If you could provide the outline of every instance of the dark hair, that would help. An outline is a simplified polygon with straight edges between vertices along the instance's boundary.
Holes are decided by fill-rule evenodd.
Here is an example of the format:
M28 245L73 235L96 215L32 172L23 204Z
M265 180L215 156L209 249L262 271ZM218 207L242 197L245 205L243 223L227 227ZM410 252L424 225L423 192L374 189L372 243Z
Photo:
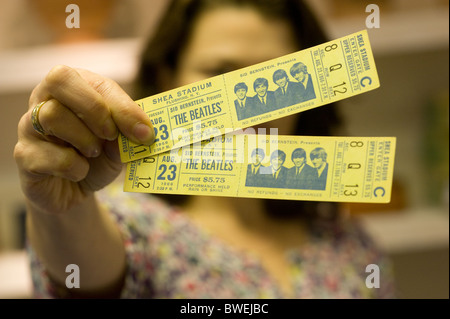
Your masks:
M316 19L314 14L304 2L299 0L181 0L172 2L166 9L164 14L160 20L159 25L146 45L141 58L141 63L136 83L136 94L138 99L161 92L166 88L161 87L167 70L176 70L179 54L185 45L189 41L193 23L201 13L209 9L226 6L243 7L252 7L269 19L282 19L288 21L292 26L300 47L306 48L321 44L327 40L322 28Z
M292 152L291 159L292 161L295 158L305 158L306 160L306 151L302 148L297 148Z
M290 72L293 77L297 74L301 72L306 73L307 73L307 67L304 63L300 62L297 63L296 63L290 68Z
M264 78L258 78L254 80L253 87L255 91L256 89L256 88L262 85L268 88L268 80Z
M303 1L299 0L188 0L180 1L176 0L171 2L159 22L159 26L149 40L141 57L141 62L136 80L135 91L136 99L156 94L170 88L164 87L167 75L176 70L180 53L188 42L192 31L193 23L201 13L209 9L227 6L242 7L252 7L268 19L282 19L289 22L292 27L300 48L305 49L328 41L323 29L316 19L315 15ZM308 135L323 136L330 135L340 122L334 105L329 105L316 108L304 112L299 116L294 135ZM278 217L287 216L291 213L296 214L300 210L314 214L317 202L277 200L265 200L268 212ZM184 203L189 196L177 195L159 195L175 205Z
M270 159L271 161L276 158L279 158L284 162L286 158L286 155L284 151L280 150L277 150L273 151L270 157Z
M245 91L248 91L248 87L244 82L240 82L236 84L234 88L234 91L236 94L237 90L241 89L245 89Z
M277 81L283 78L288 78L287 72L282 69L280 69L276 70L273 74L273 80L276 84L276 80Z
M310 156L311 160L315 159L316 158L320 158L325 161L327 160L327 154L324 148L318 147L311 151Z

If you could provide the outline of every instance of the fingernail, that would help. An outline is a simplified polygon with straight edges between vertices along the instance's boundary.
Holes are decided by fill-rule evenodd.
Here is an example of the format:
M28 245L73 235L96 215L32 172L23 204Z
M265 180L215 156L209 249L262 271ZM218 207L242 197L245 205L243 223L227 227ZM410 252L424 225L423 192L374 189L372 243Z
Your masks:
M93 157L94 158L99 156L101 152L99 147L95 147L91 149L90 152L90 157Z
M154 132L154 130L149 126L143 123L138 123L134 126L133 131L133 135L134 135L136 139L145 144L149 145L153 143L155 139Z
M109 140L111 141L116 139L118 135L118 131L116 126L112 119L113 118L108 118L105 122L103 128L103 132L105 139Z

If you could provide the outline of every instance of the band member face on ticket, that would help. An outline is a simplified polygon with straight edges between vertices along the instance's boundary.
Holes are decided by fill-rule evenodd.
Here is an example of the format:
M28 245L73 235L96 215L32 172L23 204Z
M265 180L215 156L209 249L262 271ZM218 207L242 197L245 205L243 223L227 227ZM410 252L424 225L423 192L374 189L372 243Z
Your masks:
M326 166L326 159L327 155L325 151L322 149L315 149L311 154L311 160L314 166L318 169L322 168L325 164Z
M259 165L263 160L264 158L264 154L262 150L260 151L253 152L252 156L252 160L255 165Z
M247 90L243 88L240 88L236 90L236 95L239 100L244 100L245 96L246 98Z
M285 154L280 152L274 152L271 157L271 161L270 161L274 169L277 170L284 164L285 158Z
M301 72L295 74L294 77L298 82L303 82L305 78L306 74L305 73L301 71Z
M292 160L295 166L296 167L300 167L305 163L306 159L306 157L293 157Z
M274 82L280 87L283 88L286 86L287 81L287 77L283 77L279 79Z
M255 87L256 94L257 93L259 96L264 97L266 95L268 87L266 86L268 85L260 84Z
M235 8L231 6L226 8L214 9L209 9L199 15L195 23L189 40L184 51L179 58L177 71L174 78L176 86L181 86L213 76L238 69L291 53L300 50L290 26L287 22L273 18L268 19L252 8ZM258 126L269 128L278 128L278 134L291 135L294 128L296 115L292 115ZM265 95L267 87L258 89L258 95Z

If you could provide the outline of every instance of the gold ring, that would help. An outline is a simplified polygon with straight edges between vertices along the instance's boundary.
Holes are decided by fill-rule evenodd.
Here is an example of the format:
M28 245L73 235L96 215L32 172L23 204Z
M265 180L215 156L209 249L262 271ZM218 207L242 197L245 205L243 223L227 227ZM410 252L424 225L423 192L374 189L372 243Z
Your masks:
M31 113L31 121L34 129L39 133L43 135L47 135L44 130L39 121L39 114L41 107L48 101L45 101L41 102L34 107Z

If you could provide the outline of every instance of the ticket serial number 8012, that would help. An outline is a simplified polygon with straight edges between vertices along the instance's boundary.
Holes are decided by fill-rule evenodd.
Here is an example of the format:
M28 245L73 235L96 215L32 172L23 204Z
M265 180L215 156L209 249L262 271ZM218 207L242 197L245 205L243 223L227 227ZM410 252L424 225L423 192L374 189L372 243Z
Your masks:
M197 82L136 101L151 119L156 135L156 142L150 146L135 144L122 135L118 138L122 162L128 162L164 152L216 136L225 134L234 130L248 128L266 122L314 108L375 89L380 85L368 37L367 30L359 32L310 48L281 57Z

